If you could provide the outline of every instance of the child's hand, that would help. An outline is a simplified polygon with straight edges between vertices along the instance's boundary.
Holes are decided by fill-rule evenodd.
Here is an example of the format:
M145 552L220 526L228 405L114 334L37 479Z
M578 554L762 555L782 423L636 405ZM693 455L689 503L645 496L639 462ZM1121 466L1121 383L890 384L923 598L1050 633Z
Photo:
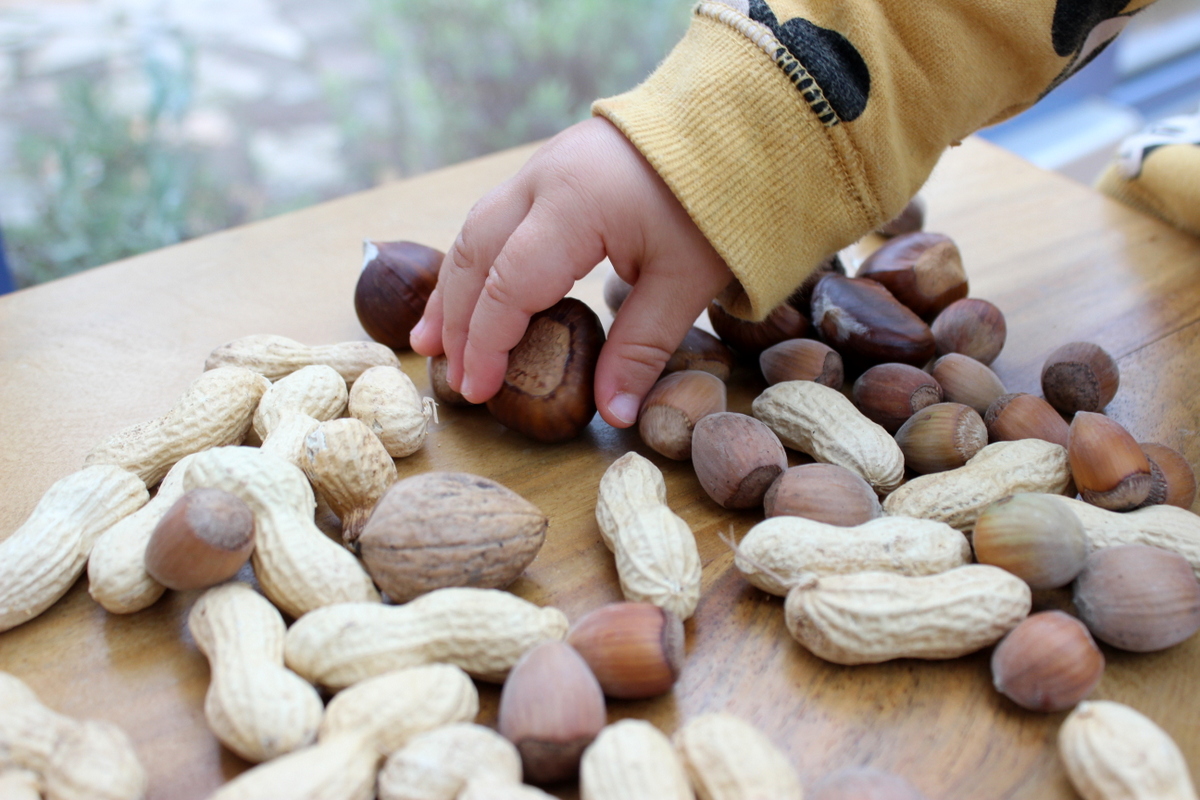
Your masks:
M595 398L602 417L611 425L625 428L635 422L640 403L699 314L734 277L656 172L615 126L601 118L593 118L567 129L538 150L516 176L487 195L472 210L442 265L437 287L410 338L414 350L425 355L447 354L449 383L472 402L484 402L502 386L509 350L521 340L531 315L556 303L607 255L620 277L634 286L611 327L595 373Z

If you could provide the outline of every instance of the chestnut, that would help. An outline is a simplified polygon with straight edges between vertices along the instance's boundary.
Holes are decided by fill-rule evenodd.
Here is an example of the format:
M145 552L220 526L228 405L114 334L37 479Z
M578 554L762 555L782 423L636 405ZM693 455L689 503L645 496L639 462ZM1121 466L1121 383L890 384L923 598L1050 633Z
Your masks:
M575 437L589 424L596 411L594 396L594 372L605 337L600 319L590 307L578 299L567 297L547 309L533 315L522 339L510 352L508 366L501 389L485 404L493 416L505 426L543 442L554 443Z
M836 253L817 266L804 280L788 299L787 303L796 309L807 318L811 318L811 298L813 290L821 278L830 273L846 276L846 268Z
M427 369L432 393L438 402L445 405L455 407L468 407L474 405L450 386L447 379L448 361L445 355L431 356L427 361Z
M967 296L968 282L960 253L953 240L943 234L926 232L914 232L897 236L881 246L863 261L856 273L856 277L878 281L888 289L896 299L924 319L931 319L952 303Z
M863 278L849 278L831 273L824 276L815 287L812 298L812 321L824 341L838 351L846 362L869 365L885 362L898 362L922 367L935 354L935 342L929 326L915 313L897 300L883 284Z
M668 373L687 370L697 370L709 373L726 382L732 373L735 360L732 350L716 336L700 328L692 326L663 368L664 373Z
M408 349L410 332L422 316L429 297L436 285L439 271L444 255L441 251L418 243L407 241L383 242L368 240L364 242L363 266L355 289L354 306L361 326L372 339L394 349Z
M917 195L910 199L900 213L879 227L875 232L884 237L892 237L908 233L919 231L923 229L926 212L926 204L923 196Z
M732 315L715 300L708 306L708 316L713 329L719 338L741 355L755 359L763 350L782 341L805 336L810 328L809 321L798 311L787 303L777 306L763 321L755 322L741 319Z

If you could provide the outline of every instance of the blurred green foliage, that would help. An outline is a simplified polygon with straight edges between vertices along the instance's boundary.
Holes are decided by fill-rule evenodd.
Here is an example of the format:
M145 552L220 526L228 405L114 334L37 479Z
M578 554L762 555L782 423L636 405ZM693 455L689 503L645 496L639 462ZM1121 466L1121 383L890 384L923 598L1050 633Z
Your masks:
M649 73L685 31L691 0L361 0L346 7L356 10L361 45L374 67L366 76L320 75L328 115L341 130L347 175L339 194L551 135L588 115L592 100L630 88ZM21 134L18 151L22 175L39 188L41 201L32 224L5 230L17 285L41 282L313 201L311 194L270 198L270 202L246 202L255 175L229 175L230 156L205 152L179 135L181 122L194 104L195 53L184 31L173 30L168 47L148 46L140 58L149 90L145 109L121 110L111 100L107 74L102 70L61 81L58 123ZM252 161L246 154L231 160L244 166Z

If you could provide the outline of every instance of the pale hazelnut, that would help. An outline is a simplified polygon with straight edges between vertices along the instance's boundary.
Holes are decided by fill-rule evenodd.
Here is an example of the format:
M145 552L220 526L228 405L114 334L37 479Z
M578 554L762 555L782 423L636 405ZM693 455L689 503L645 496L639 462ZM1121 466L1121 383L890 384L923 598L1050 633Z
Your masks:
M354 305L360 324L371 338L394 349L408 349L410 331L421 318L430 295L435 287L444 254L434 248L408 241L384 242L367 240L364 244L363 267L357 282L354 297Z
M1016 626L997 645L991 658L991 670L995 688L1019 706L1033 711L1056 712L1071 708L1089 695L1100 681L1104 671L1105 659L1085 625L1062 611L1052 610L1032 614Z
M977 562L1002 568L1026 581L1032 589L1050 589L1066 586L1079 574L1087 556L1087 540L1081 522L1067 504L1050 495L1031 493L1020 493L992 503L980 513L971 536Z
M566 640L587 662L606 695L613 698L634 699L653 697L670 691L682 669L685 643L683 622L678 616L655 605L643 602L618 602L602 606L586 614L571 627Z
M863 372L855 382L852 391L852 400L864 415L894 434L908 418L921 409L943 401L942 386L928 373L910 364L886 363L874 366Z
M1119 371L1115 360L1099 346L1089 342L1073 342L1062 346L1050 354L1043 366L1041 377L1043 395L1055 408L1068 415L1078 411L1100 412L1114 397L1119 385Z
M882 515L882 508L875 490L858 474L842 466L823 463L811 463L788 468L777 477L764 495L763 504L766 517L783 516L798 516L834 525L849 527L856 526Z
M248 506L238 497L222 490L210 488L197 488L186 493L172 505L156 526L146 547L144 561L146 572L159 583L170 589L187 590L207 588L232 578L249 559L254 547L254 517Z
M531 648L513 667L504 683L499 702L498 731L516 746L521 756L525 780L534 783L549 783L569 779L576 776L582 752L606 724L607 717L603 690L584 659L566 642L548 641Z
M842 386L844 375L842 357L827 345L812 339L790 339L774 345L762 351L759 357L759 366L768 385L791 380L810 380L839 390Z
M961 467L987 444L987 430L980 415L971 407L958 403L938 403L920 410L907 420L894 435L904 455L906 467L919 474L927 474Z
M788 467L786 453L777 435L757 418L731 412L719 412L704 417L695 424L692 445L692 462L701 486L711 498L724 508L737 509L760 506L764 495L775 478Z
M1073 599L1080 616L1095 637L1115 647L1136 652L1147 652L1165 649L1190 638L1200 627L1200 585L1188 560L1178 553L1146 545L1130 544L1101 549L1088 556L1083 569L1075 580Z
M1042 398L1026 393L1006 393L995 399L984 414L984 420L987 427L990 441L1011 441L1029 438L1037 438L1067 447L1069 425L1058 412Z
M1079 411L1069 426L1067 453L1073 479L1082 499L1097 506L1115 511L1131 510L1142 504L1149 496L1152 485L1151 469L1145 454L1132 436L1119 423L1099 413Z
M655 383L644 399L638 417L638 430L643 442L659 453L675 460L685 460L691 457L693 427L705 415L726 411L726 384L718 378L706 371L686 370L666 374Z
M937 359L929 370L941 387L945 401L965 404L974 408L981 416L985 414L992 403L1007 392L999 376L986 365L968 356L956 353L951 353Z
M1004 316L998 307L988 301L977 298L962 298L950 304L940 312L931 324L938 355L956 352L969 356L985 364L989 364L999 355L1006 341L1006 324Z

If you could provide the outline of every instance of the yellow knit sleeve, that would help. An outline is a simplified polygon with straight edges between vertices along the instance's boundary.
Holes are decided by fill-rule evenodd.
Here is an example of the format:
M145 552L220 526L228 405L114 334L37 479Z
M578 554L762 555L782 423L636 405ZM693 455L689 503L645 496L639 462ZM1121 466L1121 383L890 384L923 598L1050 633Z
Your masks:
M740 0L700 0L686 35L648 80L627 93L595 102L593 111L614 123L648 159L735 274L739 285L721 300L737 315L759 320L785 299L818 263L897 214L925 181L945 148L976 130L1023 110L1081 66L1117 33L1129 16L1151 0L1043 0Z

